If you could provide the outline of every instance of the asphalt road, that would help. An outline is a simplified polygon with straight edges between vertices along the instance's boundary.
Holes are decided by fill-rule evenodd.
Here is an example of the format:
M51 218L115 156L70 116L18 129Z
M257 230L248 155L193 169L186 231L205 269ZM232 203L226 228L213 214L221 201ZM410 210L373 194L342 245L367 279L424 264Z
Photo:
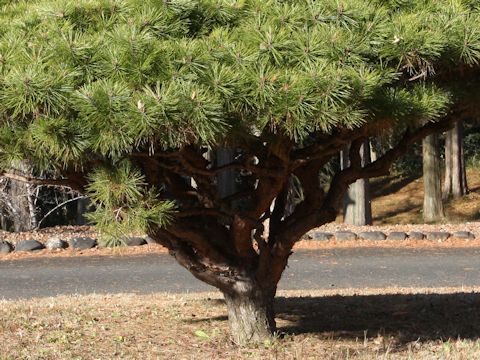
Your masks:
M395 286L402 287L421 287L480 286L480 249L378 249L362 248L358 249L313 250L298 251L291 257L290 262L279 285L279 289L317 289L379 287ZM159 254L133 256L49 258L41 258L4 261L0 261L0 298L11 299L53 296L61 294L119 293L139 293L172 292L177 293L207 291L215 289L196 280L184 269L177 265L169 255Z

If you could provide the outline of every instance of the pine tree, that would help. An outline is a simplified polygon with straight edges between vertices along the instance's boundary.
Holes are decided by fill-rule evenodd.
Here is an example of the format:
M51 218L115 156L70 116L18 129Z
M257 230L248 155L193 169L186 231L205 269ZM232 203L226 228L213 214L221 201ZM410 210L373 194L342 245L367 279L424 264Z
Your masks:
M436 131L444 131L464 112L475 112L474 99L456 96L457 83L475 90L480 56L480 18L477 0L327 0L323 1L239 0L77 0L5 0L0 3L0 162L5 177L23 178L8 165L21 160L48 178L22 177L30 183L62 185L89 194L96 209L92 215L106 240L139 228L170 250L175 259L197 278L218 288L225 295L233 339L239 344L267 339L275 328L273 301L278 284L294 245L308 230L335 219L348 185L359 179L385 175L391 163L415 142ZM394 128L404 134L393 148L363 168L358 150L366 140ZM318 176L322 168L350 142L350 166L336 173L328 187L320 187ZM219 196L220 175L232 170L243 179L229 196ZM302 200L286 213L285 206L291 181L301 184ZM221 149L235 149L235 155L226 162L217 163L206 155ZM269 219L271 226L266 230L263 224Z

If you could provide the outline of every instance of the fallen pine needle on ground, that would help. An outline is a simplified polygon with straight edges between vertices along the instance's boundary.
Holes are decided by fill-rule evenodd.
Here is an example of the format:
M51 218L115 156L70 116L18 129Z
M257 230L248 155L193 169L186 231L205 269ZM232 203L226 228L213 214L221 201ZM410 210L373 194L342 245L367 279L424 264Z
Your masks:
M325 291L280 291L275 302L279 334L274 340L260 345L240 348L230 343L225 305L219 293L138 295L132 294L108 295L64 296L27 300L0 300L0 359L247 359L480 359L480 342L477 338L480 325L479 307L480 303L480 288L459 288L417 289L404 288L335 290Z

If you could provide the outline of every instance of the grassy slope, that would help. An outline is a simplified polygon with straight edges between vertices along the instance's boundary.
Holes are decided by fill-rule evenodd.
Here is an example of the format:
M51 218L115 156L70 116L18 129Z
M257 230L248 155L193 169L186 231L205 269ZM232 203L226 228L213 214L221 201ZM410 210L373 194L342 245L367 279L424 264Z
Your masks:
M372 182L372 190L374 198L372 202L372 210L374 218L374 225L391 224L423 223L422 213L423 201L423 179L404 179L391 177L384 179L377 179ZM467 180L470 192L464 198L456 200L450 200L445 203L446 221L451 222L477 221L480 220L480 169L469 169L467 172Z

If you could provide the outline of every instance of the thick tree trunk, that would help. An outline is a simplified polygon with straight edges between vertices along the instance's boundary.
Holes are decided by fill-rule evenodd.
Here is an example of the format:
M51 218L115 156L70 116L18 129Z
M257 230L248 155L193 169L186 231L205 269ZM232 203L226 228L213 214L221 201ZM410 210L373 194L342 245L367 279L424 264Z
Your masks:
M424 204L423 208L424 212L424 220L428 222L438 221L444 217L444 216L440 178L440 166L438 146L438 134L433 134L424 138L422 143L423 151L423 167L424 189Z
M224 295L228 311L228 319L232 337L234 342L239 345L245 345L251 343L261 343L266 340L271 339L276 328L273 305L275 294L275 289L265 290L254 288L246 292L236 293L224 293Z
M268 339L271 339L276 329L273 304L276 292L276 286L285 267L289 252L280 262L282 270L277 273L272 269L276 266L270 262L270 256L260 253L258 258L252 258L246 257L237 259L238 265L232 263L220 253L219 248L215 246L215 241L209 238L211 247L192 250L189 244L194 243L203 246L202 234L190 232L188 225L182 226L182 230L173 229L169 231L159 228L154 231L150 231L149 235L154 241L167 247L179 264L185 268L198 279L220 290L224 296L228 312L228 316L232 339L236 344L243 345L251 343L261 343ZM185 237L180 240L179 235ZM233 238L235 234L229 234ZM204 253L208 253L208 258Z

